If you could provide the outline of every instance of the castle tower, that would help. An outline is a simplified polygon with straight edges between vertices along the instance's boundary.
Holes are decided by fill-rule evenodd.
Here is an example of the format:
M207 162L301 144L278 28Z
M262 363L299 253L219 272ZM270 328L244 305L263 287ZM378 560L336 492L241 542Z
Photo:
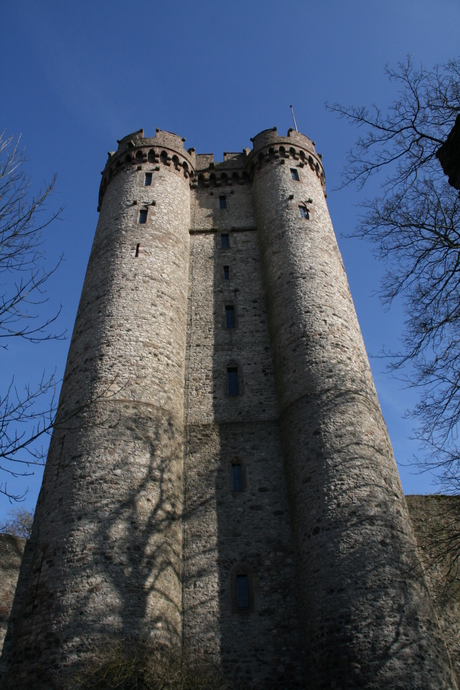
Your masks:
M144 138L142 130L121 140L102 174L99 220L72 339L59 408L32 536L23 563L4 653L7 689L72 687L71 676L96 648L127 637L212 656L236 688L456 688L450 664L421 572L402 491L325 200L323 167L310 139L292 130L283 138L273 128L254 137L252 150L224 154L223 162L183 147L183 139L158 129L155 138Z
M144 139L142 130L120 141L117 155L110 155L101 186L100 214L75 325L61 394L57 427L52 440L30 546L18 588L18 607L11 616L15 657L12 687L54 688L50 673L57 662L70 666L93 645L117 636L143 636L167 645L180 645L182 632L182 590L181 572L182 532L184 379L190 216L189 173L194 164L180 137L161 131L152 139Z
M443 645L418 564L414 540L388 434L381 412L342 262L325 202L323 167L309 138L291 130L287 138L279 137L275 129L258 134L247 162L252 172L256 223L258 230L278 400L281 435L296 558L300 611L311 687L451 687L446 656L438 651Z

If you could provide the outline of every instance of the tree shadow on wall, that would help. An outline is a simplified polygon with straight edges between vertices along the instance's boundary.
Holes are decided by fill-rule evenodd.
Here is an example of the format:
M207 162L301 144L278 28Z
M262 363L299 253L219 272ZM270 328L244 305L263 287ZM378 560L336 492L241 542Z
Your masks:
M65 673L73 674L93 658L95 644L107 647L119 640L138 640L141 648L146 645L165 655L165 663L181 654L182 635L182 573L183 485L183 432L181 423L158 409L125 401L113 407L119 421L113 427L104 429L103 469L95 484L99 499L95 523L85 544L79 536L81 547L81 563L73 577L73 582L84 581L87 585L78 596L78 609L84 617L84 634L79 635L78 662L73 669L73 661ZM193 519L195 511L206 511L207 498L188 512L187 519ZM106 482L108 489L108 500L100 490L100 482ZM82 489L88 497L87 479ZM210 594L203 603L207 607L211 598ZM97 442L91 442L88 447L98 447ZM78 526L79 515L73 515ZM98 432L90 428L88 434Z
M45 520L38 520L32 540L33 562L29 571L28 599L22 609L23 618L35 617L42 609L46 635L37 630L32 644L27 636L28 625L22 632L19 615L15 638L16 650L14 675L19 675L22 663L32 670L37 688L73 688L72 678L88 665L98 649L109 648L119 640L134 639L166 651L180 649L182 633L182 487L183 430L177 420L153 407L126 401L113 401L84 412L93 418L93 423L78 423L74 429L66 429L64 438L55 440L56 455L48 467L47 490L52 492L56 511ZM99 416L105 424L96 423Z
M182 471L180 459L182 451L181 433L175 420L163 414L154 415L146 406L125 403L117 408L120 419L113 432L105 430L106 439L103 454L109 456L105 464L106 468L98 481L107 483L110 492L107 500L102 496L98 508L100 516L94 524L89 541L84 547L80 577L84 578L86 570L91 573L88 589L82 591L77 604L85 617L90 649L96 638L134 637L169 648L181 646L181 545ZM77 572L73 579L80 579ZM123 447L123 455L117 449Z
M339 687L365 687L372 681L385 686L390 682L421 688L429 677L445 680L449 662L411 531L402 493L383 422L379 430L374 418L381 413L359 390L347 390L344 385L341 390L324 390L317 398L298 402L301 408L285 422L284 446L288 457L296 459L288 481L291 497L303 486L312 487L307 505L314 505L316 511L292 517L302 543L302 553L298 555L303 574L302 614L306 624L307 669L311 678L321 678L325 686L334 683ZM352 428L344 423L351 411L361 424Z
M220 232L193 236L191 253L192 295L189 313L189 386L187 407L192 421L187 428L184 564L184 644L194 650L209 650L220 659L225 677L237 689L303 688L303 663L296 600L294 566L279 433L271 357L257 237L254 231L233 232L215 223L228 236L223 243ZM236 584L238 575L247 577L249 589L248 607L237 605ZM238 373L238 395L230 395L227 380L228 367ZM232 485L232 465L239 467L244 478L240 490ZM233 307L234 327L226 328L226 307ZM212 299L198 302L201 291ZM198 284L196 302L193 302L194 286Z

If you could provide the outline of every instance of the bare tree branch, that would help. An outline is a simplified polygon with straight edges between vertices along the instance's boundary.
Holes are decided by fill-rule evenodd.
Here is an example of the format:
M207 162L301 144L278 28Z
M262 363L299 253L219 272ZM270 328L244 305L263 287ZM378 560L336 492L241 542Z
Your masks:
M47 300L45 289L47 282L57 269L60 261L50 269L45 268L45 257L43 247L43 231L60 216L62 209L46 214L46 204L54 186L55 179L35 196L30 195L30 184L24 170L25 158L19 139L15 142L12 137L0 135L0 352L4 351L2 358L3 371L7 368L6 352L18 338L33 343L62 338L63 334L55 334L51 328L60 312L50 316L43 315L43 306ZM21 391L16 388L13 375L5 391L0 391L0 473L14 477L32 475L31 465L44 463L44 453L41 442L53 426L56 409L55 401L57 381L55 374L48 376L43 374L36 388L28 385ZM0 481L0 493L13 500L21 500L25 495L10 492L7 481Z
M401 373L409 385L420 389L419 403L411 413L416 423L416 437L430 454L424 469L437 468L443 490L455 493L460 487L460 446L458 440L460 416L460 199L457 191L450 187L435 153L448 136L460 111L460 59L454 59L431 70L415 67L409 57L394 70L387 66L386 74L398 89L396 99L385 113L378 108L350 107L334 104L329 109L365 131L349 154L342 185L356 184L360 189L372 175L383 174L380 196L363 202L363 210L355 236L369 240L373 243L376 256L385 261L387 268L380 291L381 300L389 306L396 297L403 297L406 313L402 353L387 353L393 357L390 369Z
M9 519L2 525L0 525L0 533L28 539L30 539L34 515L31 511L21 506L11 509L9 515Z

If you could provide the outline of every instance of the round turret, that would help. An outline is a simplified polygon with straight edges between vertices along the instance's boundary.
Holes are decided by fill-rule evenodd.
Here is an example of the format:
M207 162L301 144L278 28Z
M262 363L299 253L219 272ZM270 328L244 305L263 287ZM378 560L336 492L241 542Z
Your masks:
M283 138L274 130L263 131L253 139L254 148L247 157L247 169L251 173L281 425L285 469L288 486L309 687L313 688L346 687L455 687L445 649L417 559L414 540L385 423L383 421L350 292L325 201L323 167L310 139L292 130ZM416 615L420 625L412 624Z
M89 262L68 359L59 408L32 536L18 589L23 592L14 606L8 644L15 648L8 688L53 688L52 668L65 657L70 671L74 661L81 663L94 646L113 644L117 637L143 638L167 646L180 646L182 621L181 562L182 540L184 370L189 248L191 155L183 149L183 140L170 133L157 131L155 138L144 139L142 131L121 140L117 153L111 155L103 175L100 198L100 216ZM34 613L37 598L40 602L39 620Z

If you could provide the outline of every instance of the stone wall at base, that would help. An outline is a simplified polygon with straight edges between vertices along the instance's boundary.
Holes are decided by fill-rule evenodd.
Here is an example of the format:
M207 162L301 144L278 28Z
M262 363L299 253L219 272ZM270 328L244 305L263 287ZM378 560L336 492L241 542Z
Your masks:
M435 608L456 674L460 679L460 572L452 572L449 578L449 558L442 550L445 539L458 540L458 533L456 529L460 523L460 497L433 495L426 496L408 495L406 499L419 550L425 569L426 578L435 604ZM0 534L0 652L3 644L26 540L8 535Z
M0 534L0 653L2 648L7 629L10 612L12 606L22 558L26 542L26 539L4 534Z
M407 495L406 499L428 585L433 598L440 626L458 679L460 679L460 569L457 561L460 538L460 497L456 496L428 495L429 496Z

